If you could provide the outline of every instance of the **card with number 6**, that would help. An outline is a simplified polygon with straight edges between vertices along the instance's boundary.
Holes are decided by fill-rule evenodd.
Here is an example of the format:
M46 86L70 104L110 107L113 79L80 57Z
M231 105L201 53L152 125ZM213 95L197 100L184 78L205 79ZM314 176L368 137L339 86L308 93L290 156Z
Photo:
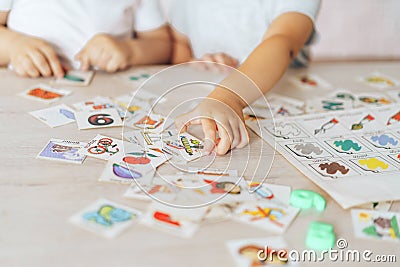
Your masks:
M105 109L107 110L87 111L80 111L75 113L75 117L80 130L84 129L99 128L111 127L122 126L122 121L117 110L115 109Z

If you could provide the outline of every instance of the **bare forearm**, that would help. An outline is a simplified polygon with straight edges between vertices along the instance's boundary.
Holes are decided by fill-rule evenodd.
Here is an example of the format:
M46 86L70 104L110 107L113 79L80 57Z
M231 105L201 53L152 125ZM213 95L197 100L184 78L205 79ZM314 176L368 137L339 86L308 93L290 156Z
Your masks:
M209 96L223 101L225 100L229 102L236 101L236 105L244 107L251 103L267 92L280 80L296 52L292 47L288 38L281 35L276 35L265 40L259 45L242 65L238 69L241 73L245 74L245 76L235 72L230 75L221 83L224 87L217 87ZM249 79L245 78L246 75ZM230 88L228 90L224 88Z
M131 65L160 64L166 64L170 62L171 52L172 47L170 41L166 39L135 39L129 41L129 45L131 52L130 66Z

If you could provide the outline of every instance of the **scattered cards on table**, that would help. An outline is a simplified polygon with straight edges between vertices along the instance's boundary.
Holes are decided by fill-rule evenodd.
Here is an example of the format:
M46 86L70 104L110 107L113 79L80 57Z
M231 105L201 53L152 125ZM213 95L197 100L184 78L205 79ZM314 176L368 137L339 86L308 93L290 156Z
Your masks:
M100 199L70 218L71 223L90 231L108 238L112 238L116 236L131 225L141 217L142 213L141 211L125 206L115 203L105 199Z
M71 163L82 164L86 156L84 153L81 153L81 149L83 148L86 143L75 141L56 139L51 139L43 149L38 155L37 158L51 160L67 162Z
M75 122L74 110L64 104L63 104L48 108L30 112L28 113L31 115L44 123L53 128L68 124L74 122Z
M38 84L40 85L33 86L29 88L21 93L19 95L23 97L41 102L47 103L51 103L71 94L72 92L68 90L63 89L59 89L53 88L47 85L42 84Z

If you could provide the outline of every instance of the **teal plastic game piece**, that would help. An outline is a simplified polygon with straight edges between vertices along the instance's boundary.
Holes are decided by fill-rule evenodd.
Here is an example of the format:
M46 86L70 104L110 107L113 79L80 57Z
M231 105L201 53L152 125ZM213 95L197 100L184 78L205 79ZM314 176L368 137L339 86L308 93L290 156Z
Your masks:
M315 221L310 224L307 234L306 239L306 246L311 249L318 250L328 250L334 247L335 246L336 236L334 232L334 229L332 224Z
M324 211L324 210L326 206L326 200L319 194L313 191L309 190L304 190L298 189L300 190L293 190L291 194L290 200L290 204L294 207L300 208L303 209L308 209L314 207L319 211Z

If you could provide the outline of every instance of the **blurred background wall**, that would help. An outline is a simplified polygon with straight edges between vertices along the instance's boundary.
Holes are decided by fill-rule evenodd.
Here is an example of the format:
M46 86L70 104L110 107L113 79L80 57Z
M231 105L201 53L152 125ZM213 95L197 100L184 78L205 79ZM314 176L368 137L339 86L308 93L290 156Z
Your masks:
M317 23L317 27L320 34L320 39L313 49L314 60L358 60L379 59L400 60L400 0L322 0L322 4Z
M400 0L322 0L322 4L317 23L317 28L320 34L320 38L313 48L313 57L314 61L350 60L400 60ZM160 0L165 10L172 0Z

